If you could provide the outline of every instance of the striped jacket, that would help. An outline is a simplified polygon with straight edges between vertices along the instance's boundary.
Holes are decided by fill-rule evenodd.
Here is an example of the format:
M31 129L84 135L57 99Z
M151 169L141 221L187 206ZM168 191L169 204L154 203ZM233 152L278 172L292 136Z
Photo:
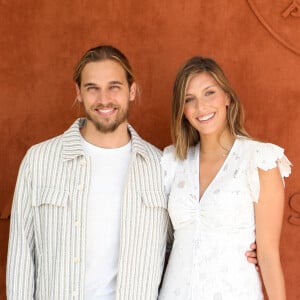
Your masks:
M22 162L17 181L12 208L7 271L7 300L31 299L46 300L84 299L86 222L87 202L91 167L89 158L84 152L81 145L79 129L86 119L78 119L64 134L34 146L28 151ZM163 269L169 220L167 212L167 199L163 189L160 161L161 151L140 138L133 128L129 126L132 144L132 155L125 184L121 215L120 244L116 300L156 300Z

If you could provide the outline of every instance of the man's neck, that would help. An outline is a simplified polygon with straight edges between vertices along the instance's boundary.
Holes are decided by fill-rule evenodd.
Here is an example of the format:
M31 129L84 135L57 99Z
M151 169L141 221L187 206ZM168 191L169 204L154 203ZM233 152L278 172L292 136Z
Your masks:
M90 123L92 122L87 121L85 125L85 126L80 129L81 134L86 141L98 147L105 148L118 148L123 146L127 144L130 140L130 135L128 129L128 125L127 123L123 123L117 127L115 131L111 132L104 133L96 129L94 125Z

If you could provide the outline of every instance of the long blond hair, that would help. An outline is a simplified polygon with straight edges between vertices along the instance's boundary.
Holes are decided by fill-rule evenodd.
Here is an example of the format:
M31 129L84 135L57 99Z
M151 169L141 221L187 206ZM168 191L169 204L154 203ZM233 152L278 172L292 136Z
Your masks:
M242 106L235 92L230 85L222 69L215 61L210 58L200 57L196 56L188 60L180 69L177 74L173 88L172 105L171 128L171 133L176 155L180 159L185 159L187 156L188 147L194 146L199 142L200 138L198 131L191 125L184 115L185 95L187 86L190 79L194 74L205 72L211 75L222 89L230 98L230 103L227 109L227 119L229 130L233 136L242 135L240 136L250 137L244 127L244 115Z

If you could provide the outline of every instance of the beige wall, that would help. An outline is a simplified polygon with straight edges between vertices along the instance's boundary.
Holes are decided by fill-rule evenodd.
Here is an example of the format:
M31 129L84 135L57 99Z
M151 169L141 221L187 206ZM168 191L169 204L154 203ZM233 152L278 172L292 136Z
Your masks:
M175 73L184 60L192 55L199 54L213 57L222 65L245 106L247 117L247 128L254 137L282 145L294 165L292 177L286 183L286 205L282 241L282 259L287 280L288 299L300 299L300 263L298 254L300 249L300 177L299 164L300 104L300 20L296 5L300 0L294 1L294 7L289 7L293 0L265 1L235 1L225 0L201 1L197 0L179 1L156 0L146 1L131 0L93 1L89 0L41 1L1 0L0 5L0 51L1 55L0 74L1 107L0 114L1 141L0 156L0 299L5 299L5 269L9 216L14 186L19 164L27 149L33 144L63 132L80 113L72 106L75 96L74 84L71 79L74 65L85 50L100 43L113 44L125 52L132 64L142 89L141 99L133 105L130 120L143 137L160 147L170 144L169 130L170 96Z

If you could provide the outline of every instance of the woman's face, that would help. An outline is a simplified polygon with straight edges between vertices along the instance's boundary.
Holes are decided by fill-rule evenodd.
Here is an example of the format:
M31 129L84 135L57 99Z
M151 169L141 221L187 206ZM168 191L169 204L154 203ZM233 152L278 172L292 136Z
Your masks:
M226 108L230 102L229 97L221 88L212 76L209 73L203 72L193 75L190 79L187 85L184 101L185 101L184 108L184 115L191 125L198 131L201 136L216 134L218 135L222 133L228 126L226 115Z

